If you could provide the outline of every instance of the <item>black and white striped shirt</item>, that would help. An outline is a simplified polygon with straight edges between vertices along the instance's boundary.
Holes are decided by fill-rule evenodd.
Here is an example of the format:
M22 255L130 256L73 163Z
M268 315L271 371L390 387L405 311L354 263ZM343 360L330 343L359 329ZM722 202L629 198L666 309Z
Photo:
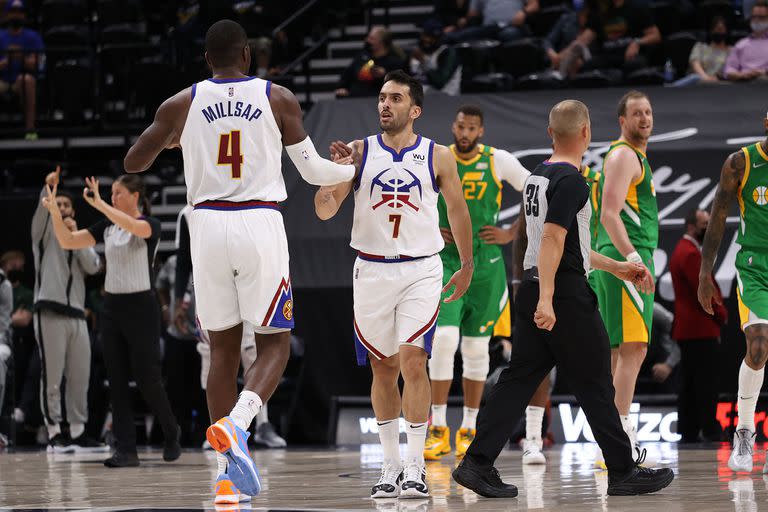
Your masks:
M154 261L157 250L161 232L161 224L159 220L153 217L142 216L141 219L147 221L151 228L150 238L144 239L136 236L105 219L89 227L88 230L97 242L104 242L106 266L105 291L114 294L135 293L154 289Z
M537 266L542 238L544 223L553 223L567 229L563 255L555 276L565 273L574 273L586 276L590 268L590 220L592 213L589 198L589 187L578 169L569 163L545 161L537 167L527 179L523 191L523 196L528 244L524 260L524 270Z

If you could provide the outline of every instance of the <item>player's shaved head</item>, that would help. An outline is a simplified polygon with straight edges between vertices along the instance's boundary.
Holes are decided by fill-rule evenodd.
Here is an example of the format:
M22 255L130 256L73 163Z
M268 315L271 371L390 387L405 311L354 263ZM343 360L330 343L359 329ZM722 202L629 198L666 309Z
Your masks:
M554 139L561 140L566 140L572 138L581 134L582 130L590 121L589 112L587 106L583 103L577 100L565 100L554 106L550 112L549 117L549 128Z
M208 29L205 39L205 49L208 61L213 69L219 68L236 67L243 61L243 51L248 45L248 40L246 32L241 25L234 21L225 19L216 22Z

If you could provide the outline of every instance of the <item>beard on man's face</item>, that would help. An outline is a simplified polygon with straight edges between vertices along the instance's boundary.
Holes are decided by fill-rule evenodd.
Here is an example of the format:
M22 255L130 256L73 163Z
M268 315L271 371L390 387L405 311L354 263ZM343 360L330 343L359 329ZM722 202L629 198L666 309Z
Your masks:
M454 142L460 153L468 153L475 149L479 141L479 136L473 140L465 139L458 139L454 138Z

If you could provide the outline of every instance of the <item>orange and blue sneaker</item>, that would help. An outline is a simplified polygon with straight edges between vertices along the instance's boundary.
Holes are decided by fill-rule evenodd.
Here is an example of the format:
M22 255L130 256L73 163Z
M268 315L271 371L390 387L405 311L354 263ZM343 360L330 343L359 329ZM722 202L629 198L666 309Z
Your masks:
M251 496L241 494L232 482L228 474L226 472L218 475L217 479L214 486L214 504L219 505L235 505L243 502L247 502L251 501Z
M227 458L228 462L227 474L237 490L246 495L251 496L257 496L261 489L261 485L258 471L254 462L250 455L247 443L248 433L236 426L230 416L221 419L207 429L206 438L213 448Z

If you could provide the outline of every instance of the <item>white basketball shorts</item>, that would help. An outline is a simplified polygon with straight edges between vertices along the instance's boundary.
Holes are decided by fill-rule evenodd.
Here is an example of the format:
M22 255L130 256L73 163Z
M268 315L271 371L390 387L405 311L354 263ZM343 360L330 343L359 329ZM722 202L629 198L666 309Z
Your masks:
M442 262L438 254L429 257L403 262L388 262L368 261L358 258L355 263L353 272L354 334L358 364L366 365L368 354L377 359L384 359L398 353L400 345L420 346L430 355L438 316L441 294L443 273Z
M250 322L258 334L290 330L294 325L292 292L289 275L289 258L287 241L281 213L273 207L255 206L243 206L251 203L208 202L196 207L191 216L190 224L191 252L195 293L196 311L202 329L216 331L227 329L244 321Z

